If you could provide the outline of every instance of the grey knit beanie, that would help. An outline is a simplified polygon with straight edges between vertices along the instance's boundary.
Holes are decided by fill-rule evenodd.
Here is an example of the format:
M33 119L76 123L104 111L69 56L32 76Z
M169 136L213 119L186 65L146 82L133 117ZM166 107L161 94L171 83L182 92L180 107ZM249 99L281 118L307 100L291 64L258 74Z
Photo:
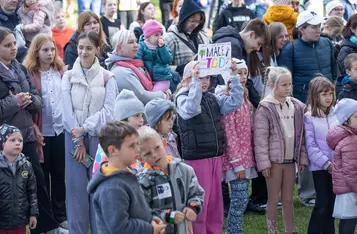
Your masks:
M145 112L144 110L145 117L150 127L154 127L159 121L162 115L164 115L167 111L172 109L173 111L175 108L175 104L172 102L171 101L159 98L156 98L152 100L145 105Z
M118 120L120 121L139 113L144 113L144 106L142 102L135 96L134 92L124 89L123 89L117 97L115 101L114 112L114 120Z

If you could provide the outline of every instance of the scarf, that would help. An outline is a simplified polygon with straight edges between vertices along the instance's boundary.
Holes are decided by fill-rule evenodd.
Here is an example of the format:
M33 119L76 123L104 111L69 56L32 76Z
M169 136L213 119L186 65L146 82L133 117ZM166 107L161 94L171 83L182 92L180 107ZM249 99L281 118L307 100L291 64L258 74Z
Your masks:
M127 60L117 61L115 64L115 65L120 66L127 68L129 68L136 74L139 79L145 90L150 91L152 91L153 87L153 83L149 73L145 68L145 71L144 72L139 69L140 68L144 68L144 64L143 60L137 59L133 59L135 60Z

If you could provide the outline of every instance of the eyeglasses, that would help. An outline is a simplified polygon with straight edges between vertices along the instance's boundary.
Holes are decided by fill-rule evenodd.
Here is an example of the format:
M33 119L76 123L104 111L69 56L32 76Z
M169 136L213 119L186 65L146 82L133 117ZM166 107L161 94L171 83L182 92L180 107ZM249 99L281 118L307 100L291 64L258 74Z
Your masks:
M189 22L193 24L199 25L200 24L204 22L201 20L197 21L197 20L188 19Z
M289 39L290 38L289 34L285 34L285 35L278 36L277 38L278 40L283 39Z

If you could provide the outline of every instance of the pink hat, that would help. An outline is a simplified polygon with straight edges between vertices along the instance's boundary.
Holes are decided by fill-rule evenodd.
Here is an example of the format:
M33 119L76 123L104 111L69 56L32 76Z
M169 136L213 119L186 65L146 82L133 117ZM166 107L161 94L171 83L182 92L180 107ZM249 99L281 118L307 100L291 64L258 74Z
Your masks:
M146 21L142 28L143 30L145 39L147 39L152 35L156 33L163 33L163 26L157 21L153 20L150 20Z

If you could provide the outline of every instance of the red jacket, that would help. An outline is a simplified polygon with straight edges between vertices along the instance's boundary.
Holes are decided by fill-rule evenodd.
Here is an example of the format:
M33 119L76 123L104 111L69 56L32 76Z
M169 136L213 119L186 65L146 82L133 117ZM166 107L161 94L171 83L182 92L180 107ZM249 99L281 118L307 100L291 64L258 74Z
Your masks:
M330 148L334 150L333 168L332 172L333 186L333 190L335 194L341 194L348 193L352 192L357 193L357 130L344 125L338 125L329 131L327 137L327 142Z

